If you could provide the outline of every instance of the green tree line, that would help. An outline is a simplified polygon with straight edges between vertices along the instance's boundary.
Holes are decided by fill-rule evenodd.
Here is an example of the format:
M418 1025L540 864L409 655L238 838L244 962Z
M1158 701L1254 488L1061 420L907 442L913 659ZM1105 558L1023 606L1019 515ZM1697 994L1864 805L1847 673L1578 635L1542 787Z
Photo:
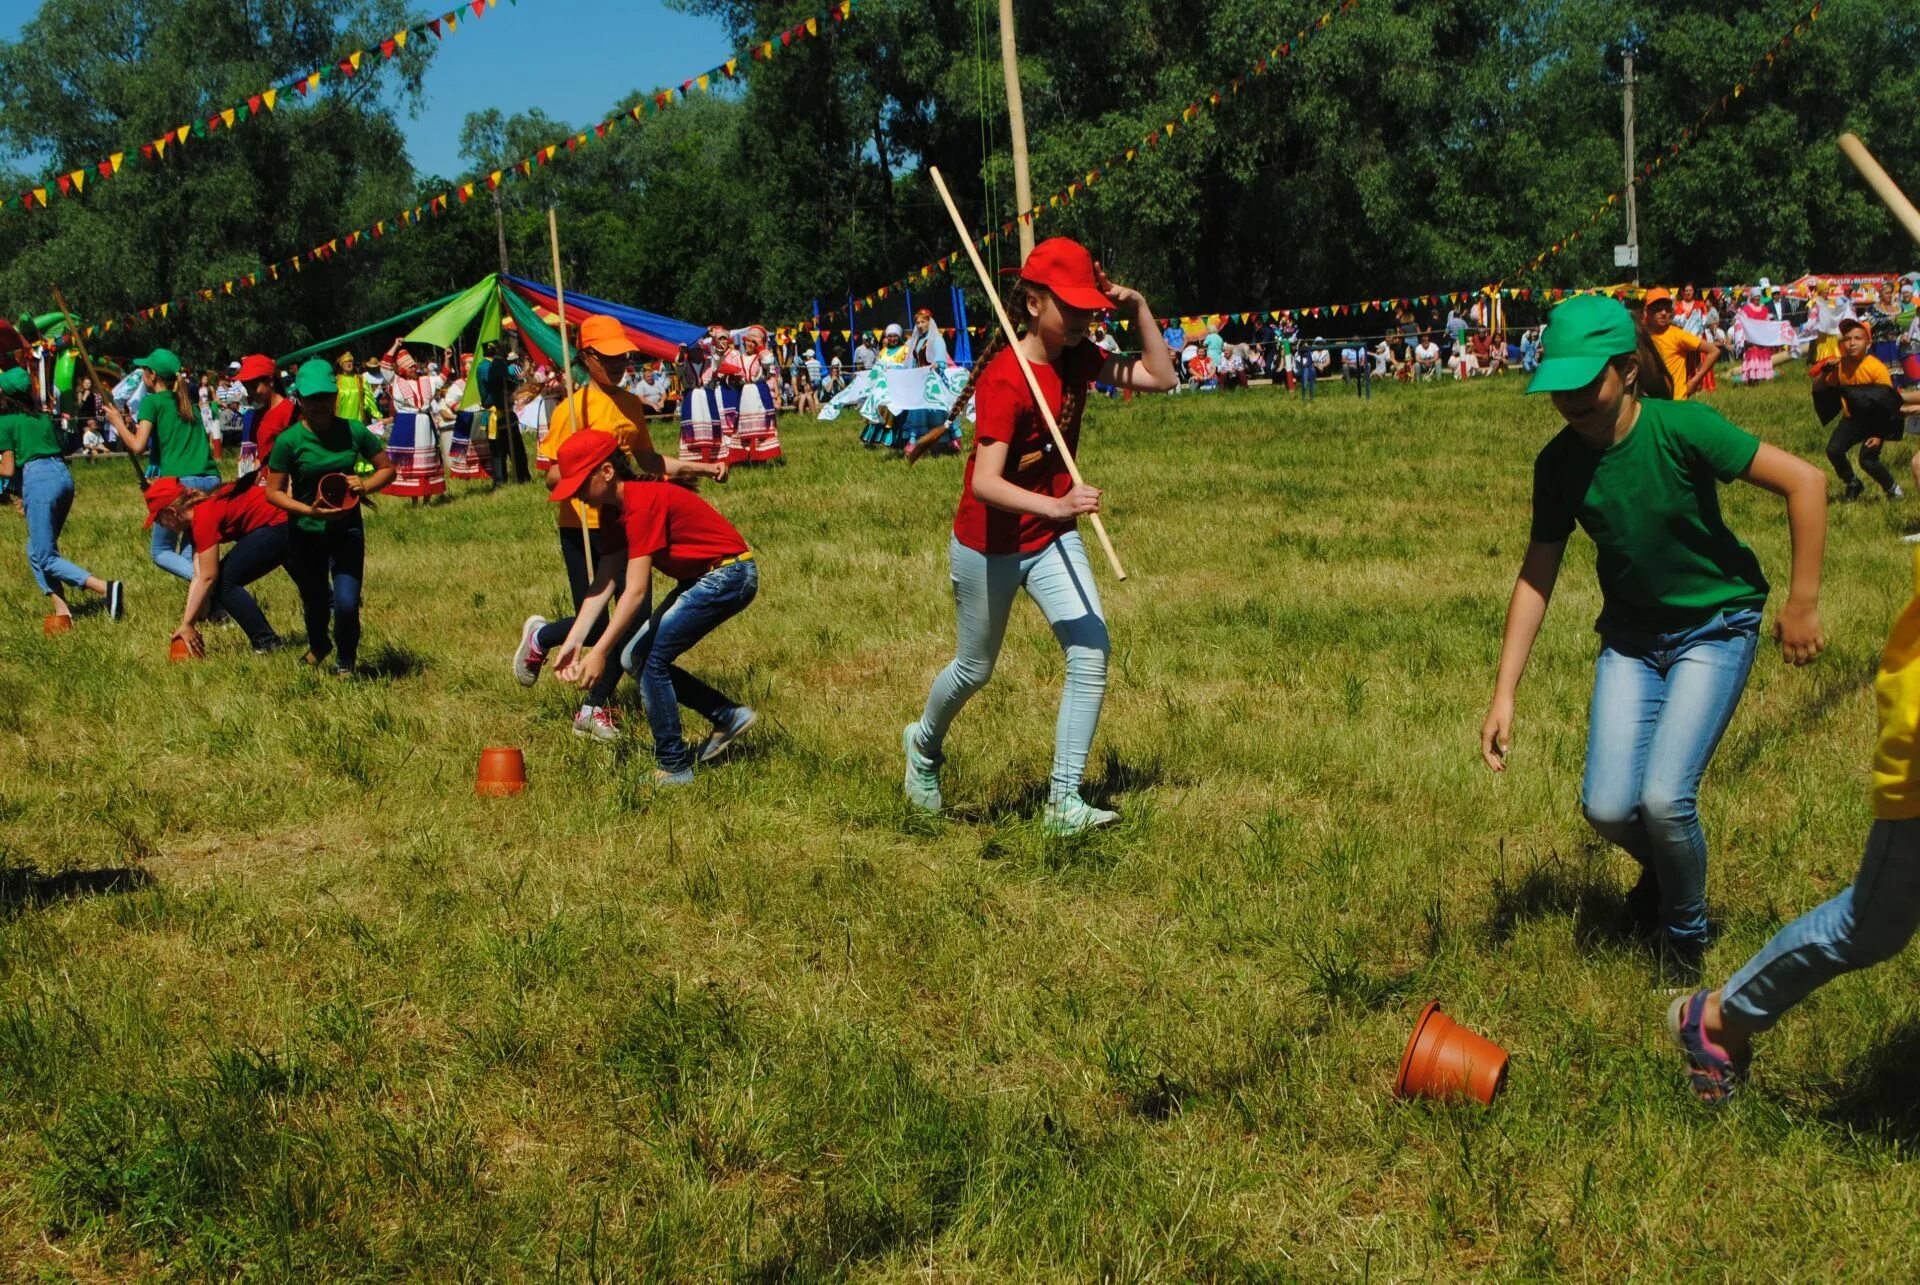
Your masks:
M1082 240L1165 311L1236 310L1450 291L1506 276L1573 229L1621 183L1621 53L1636 53L1640 157L1659 155L1805 13L1796 7L1692 0L1361 0L1302 42L1323 6L1205 0L1172 11L1144 0L1017 0L1022 76L1036 193L1063 188L1289 41L1290 54L1037 225ZM939 164L981 228L1011 218L1013 190L993 0L862 0L851 20L747 69L742 83L675 105L423 223L278 281L141 326L121 347L164 341L199 353L289 349L458 288L497 267L496 203L514 270L546 278L545 207L560 208L570 285L694 321L794 320L900 277L956 248L924 167ZM476 108L461 140L467 175L419 175L407 159L404 113L433 49L424 45L280 110L41 211L0 210L0 298L11 313L45 310L54 278L83 313L109 316L217 284L499 168L592 123ZM1641 193L1643 276L1704 282L1909 267L1917 256L1831 144L1841 130L1858 131L1895 175L1920 183L1920 142L1904 124L1920 85L1920 0L1836 0ZM412 18L401 0L66 0L45 6L0 53L0 146L68 168L90 162L360 46ZM1567 286L1614 280L1620 218L1604 219L1522 284ZM816 12L814 0L675 0L724 24L741 49ZM608 115L645 98L650 86L608 86ZM33 176L0 176L0 191L21 191Z

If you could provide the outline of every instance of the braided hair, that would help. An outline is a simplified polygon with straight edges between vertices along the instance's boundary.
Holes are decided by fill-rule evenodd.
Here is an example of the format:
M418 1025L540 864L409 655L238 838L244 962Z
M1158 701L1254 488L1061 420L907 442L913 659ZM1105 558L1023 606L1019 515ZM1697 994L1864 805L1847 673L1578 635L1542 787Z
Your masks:
M1008 337L1004 331L997 331L972 367L967 381L956 398L939 430L942 435L949 432L962 414L978 381L991 362L1008 343ZM1017 278L1009 288L1006 300L1007 313L1023 334L1029 314L1028 302L1038 297L1036 292L1042 288Z

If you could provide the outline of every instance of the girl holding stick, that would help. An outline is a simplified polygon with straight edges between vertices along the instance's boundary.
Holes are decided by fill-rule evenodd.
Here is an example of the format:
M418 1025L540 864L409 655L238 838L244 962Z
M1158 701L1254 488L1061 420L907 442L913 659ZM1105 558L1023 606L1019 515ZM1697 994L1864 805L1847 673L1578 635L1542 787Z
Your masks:
M956 656L935 680L921 717L903 730L906 797L929 812L944 806L938 779L946 733L965 703L988 682L1002 644L1013 599L1024 588L1051 624L1066 654L1066 686L1059 712L1045 828L1056 835L1076 834L1117 820L1117 814L1087 805L1079 791L1105 690L1109 633L1076 520L1100 511L1101 491L1073 480L1028 385L1012 343L1026 356L1070 451L1076 448L1088 387L1096 381L1143 392L1171 391L1178 377L1148 303L1138 291L1112 284L1084 247L1063 237L1035 246L1010 294L1009 309L1023 335L998 334L982 357L967 391L976 397L976 432L948 550L959 625ZM1112 357L1086 341L1095 313L1109 309L1131 313L1145 350L1135 358Z

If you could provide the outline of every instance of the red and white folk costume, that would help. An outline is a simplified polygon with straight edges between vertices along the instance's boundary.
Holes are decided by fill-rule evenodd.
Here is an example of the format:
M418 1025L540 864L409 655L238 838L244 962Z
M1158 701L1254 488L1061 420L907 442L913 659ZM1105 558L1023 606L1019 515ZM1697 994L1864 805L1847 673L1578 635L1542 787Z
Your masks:
M440 450L435 410L441 383L437 377L422 371L410 353L403 349L395 357L395 373L391 383L393 418L388 440L388 453L397 471L395 479L386 489L389 495L425 499L445 492L445 472Z
M730 386L737 388L737 408L735 426L738 453L730 457L731 462L753 464L775 462L783 457L776 426L780 375L778 363L768 349L766 330L755 324L746 330L741 348L729 352L721 363L721 375Z
M724 327L714 326L698 345L686 350L680 411L681 419L681 457L711 463L724 459L729 428L719 377L720 362L725 352L720 341L731 342Z

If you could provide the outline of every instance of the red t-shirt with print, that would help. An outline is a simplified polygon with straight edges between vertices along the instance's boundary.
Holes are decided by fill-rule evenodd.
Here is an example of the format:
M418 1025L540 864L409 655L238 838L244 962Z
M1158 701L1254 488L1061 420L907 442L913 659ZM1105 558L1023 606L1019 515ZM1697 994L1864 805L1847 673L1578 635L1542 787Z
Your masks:
M1061 521L989 507L974 497L973 478L979 443L1002 442L1009 448L1004 478L1025 490L1055 498L1068 495L1073 483L1035 402L1014 352L1009 348L997 353L975 384L975 450L967 460L962 495L952 529L963 546L985 554L1033 553L1075 528L1075 520ZM1065 349L1057 363L1035 363L1034 373L1070 449L1077 452L1079 430L1088 388L1097 376L1108 354L1089 341Z
M257 529L284 524L288 518L287 512L267 502L265 485L254 483L234 494L218 491L194 507L191 514L191 531L194 547L198 550L214 548L223 543L235 541Z
M628 559L649 554L656 569L674 580L684 582L698 579L720 562L749 551L741 534L713 507L685 486L661 481L631 481L622 484L620 528L625 538Z

